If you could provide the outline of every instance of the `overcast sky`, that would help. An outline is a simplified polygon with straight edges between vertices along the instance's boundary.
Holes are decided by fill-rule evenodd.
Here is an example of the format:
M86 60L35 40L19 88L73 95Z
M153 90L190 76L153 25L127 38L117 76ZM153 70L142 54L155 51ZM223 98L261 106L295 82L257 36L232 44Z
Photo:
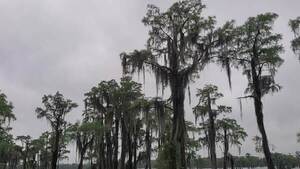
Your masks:
M61 91L64 95L82 105L83 94L102 80L119 79L121 75L121 68L119 54L124 51L143 48L147 37L147 28L140 22L145 13L147 4L154 4L164 9L174 2L169 0L27 0L0 0L0 88L14 104L14 112L17 117L17 121L12 123L14 136L27 134L37 137L45 130L50 128L44 120L37 120L34 109L41 104L41 99L44 94L53 94L57 91ZM281 55L285 61L279 70L275 80L283 86L282 91L273 95L264 97L265 124L270 143L275 146L275 151L287 153L294 153L300 146L297 142L296 133L300 131L299 117L300 83L299 75L300 69L300 63L290 49L289 43L293 36L288 27L288 20L300 15L299 8L300 0L207 0L203 2L208 6L204 14L216 16L219 23L221 24L228 20L233 19L239 24L243 23L249 16L254 16L260 13L269 12L275 12L280 15L275 24L275 31L283 34L282 42L285 48L285 53ZM191 108L197 101L194 95L195 89L201 87L207 83L217 84L226 97L221 102L233 106L233 114L247 131L249 136L242 148L242 154L247 152L254 153L254 146L251 138L258 133L257 126L253 110L253 104L250 100L244 103L244 110L242 120L240 115L237 97L242 96L246 85L246 78L238 71L233 72L233 89L229 90L225 72L216 66L210 65L201 73L201 77L191 86L192 94L192 105L186 104L186 117L192 121ZM154 85L151 81L151 77L147 77L145 89L147 96L152 96L155 92ZM68 116L69 121L75 121L79 119L83 108L79 107Z

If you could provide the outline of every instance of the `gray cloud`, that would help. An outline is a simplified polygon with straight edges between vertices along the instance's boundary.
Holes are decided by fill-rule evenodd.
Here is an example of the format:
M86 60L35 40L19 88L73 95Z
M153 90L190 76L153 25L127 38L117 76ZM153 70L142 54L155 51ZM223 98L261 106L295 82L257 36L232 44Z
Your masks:
M8 96L15 106L14 111L18 119L13 125L15 135L29 134L36 137L45 129L50 128L45 121L37 120L34 111L36 107L41 105L41 98L43 94L53 93L58 90L76 102L81 103L85 92L102 80L117 79L121 76L121 69L119 57L120 52L143 48L147 37L147 28L140 22L146 11L146 5L151 2L165 9L173 0L164 1L152 0L147 1L135 0L104 0L100 1L94 0L87 1L77 0L33 0L21 1L1 0L0 5L0 87ZM276 151L294 153L299 145L296 142L296 133L300 130L299 119L300 101L299 91L300 81L297 75L300 70L300 64L290 49L289 42L292 36L287 25L288 20L300 15L298 8L300 4L298 0L283 1L279 0L228 0L224 1L212 0L204 0L207 7L204 14L215 15L221 24L230 19L235 19L239 25L250 16L265 12L276 12L280 16L275 24L275 31L282 33L284 37L283 41L286 51L282 56L286 61L279 71L276 79L284 87L282 91L272 96L266 96L264 100L265 120L270 142L276 146ZM233 90L229 90L225 73L218 67L210 65L201 73L201 77L191 86L192 92L206 83L215 83L226 96L222 102L233 106L234 110L233 116L240 119L238 103L235 98L241 96L246 85L246 78L241 76L241 72L233 71ZM250 138L258 133L251 100L244 102L244 109L243 120L239 120L247 130L250 136L243 147L244 152L254 153L254 146ZM72 122L80 118L82 107L80 107L70 114L69 118ZM147 82L145 89L147 95L154 95L154 82ZM196 98L192 96L192 104L187 106L186 110L187 118L192 120L191 107L197 103ZM146 78L150 80L151 76Z

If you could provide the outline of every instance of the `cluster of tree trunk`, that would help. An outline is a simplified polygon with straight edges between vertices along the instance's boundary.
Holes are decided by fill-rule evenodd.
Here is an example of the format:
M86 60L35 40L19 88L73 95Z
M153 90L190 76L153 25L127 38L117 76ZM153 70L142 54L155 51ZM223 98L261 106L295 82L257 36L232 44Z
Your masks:
M160 135L163 139L164 131L158 121L165 125L165 119L160 119L157 115L164 117L165 106L164 101L158 98L149 99L145 99L141 91L141 85L131 80L131 77L123 77L119 85L115 80L107 81L102 81L98 86L93 88L90 92L86 93L84 119L81 125L75 130L78 150L80 158L79 169L82 169L82 164L85 158L89 158L91 165L95 165L97 169L137 169L139 165L144 165L146 169L151 169L151 158L153 149L152 145L154 141L154 136ZM157 144L163 144L162 140L158 138Z

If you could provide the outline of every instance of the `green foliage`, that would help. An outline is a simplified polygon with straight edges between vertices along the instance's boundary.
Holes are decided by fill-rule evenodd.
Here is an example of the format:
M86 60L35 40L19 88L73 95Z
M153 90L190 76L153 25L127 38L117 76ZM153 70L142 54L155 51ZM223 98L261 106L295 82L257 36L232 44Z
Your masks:
M218 87L210 84L208 85L204 85L206 86L202 89L198 89L196 95L198 98L199 96L199 103L193 108L193 112L195 116L195 122L197 122L200 116L203 121L203 118L208 116L210 110L211 111L213 112L213 116L216 117L221 114L224 113L231 113L232 109L233 108L223 105L217 105L215 101L223 97L223 94L218 92ZM213 106L215 107L210 107Z
M264 95L270 92L274 92L279 91L281 87L275 82L274 77L277 70L283 62L283 59L279 56L283 52L283 48L280 43L282 36L281 34L273 33L273 22L277 19L278 15L273 13L264 13L266 14L261 14L254 17L250 17L243 25L236 28L236 43L237 53L230 58L231 62L233 65L243 69L243 74L247 76L248 80L248 87L244 92L253 96L254 85L252 80L253 76L257 76L259 83L259 85L262 95Z
M144 25L149 27L149 37L146 46L147 48L140 51L136 50L130 53L122 53L121 56L122 64L124 73L130 73L150 71L154 73L156 78L157 84L162 83L162 90L166 86L170 84L170 86L174 85L175 76L179 76L184 87L188 85L190 81L197 77L198 77L198 72L202 70L207 63L211 62L215 58L231 54L227 51L224 51L232 37L233 23L232 21L228 22L221 28L216 28L216 22L215 17L206 17L202 16L203 10L205 7L200 0L189 0L183 1L175 2L170 8L163 12L159 8L154 5L149 5L147 13L143 20Z
M85 122L81 124L82 125L78 127L78 131L80 132L91 133L98 134L96 135L100 134L104 132L104 128L102 123L98 121L94 121L96 122Z
M170 152L171 154L171 149L172 149L171 145L169 141L171 139L166 139L166 143L165 141L164 144L158 149L158 153L155 165L154 167L158 169L163 169L171 167L169 166L171 161ZM166 130L166 136L164 137L168 138L172 137L169 135L171 134L170 130Z
M166 169L170 167L169 165L171 160L170 156L171 146L169 143L165 143L158 152L158 156L156 160L156 165L154 167L158 169Z
M260 158L256 156L253 156L248 153L247 152L246 156L235 157L235 163L236 167L244 167L251 168L260 167L264 167L266 165L264 159Z
M300 17L295 18L297 19L293 19L289 21L289 25L291 29L294 34L294 38L291 42L291 46L293 51L297 54L299 55L299 60L300 58Z
M72 109L77 107L78 105L71 100L69 99L65 99L63 95L58 92L54 95L44 95L42 99L42 102L44 106L44 108L39 107L37 108L36 109L37 117L40 118L44 118L50 123L53 130L58 129L59 129L67 124L65 120L65 117Z
M277 169L291 169L299 166L300 162L299 159L294 156L290 154L286 155L287 154L277 153L273 153L272 156L272 158Z
M15 148L15 145L13 141L13 136L10 134L9 134L7 130L0 128L0 163L3 163L8 161L10 156L11 156L11 153L13 153L13 149Z
M77 107L78 105L71 100L69 99L65 99L63 95L58 92L54 95L44 95L42 99L42 102L44 106L43 108L41 107L36 108L37 117L40 118L44 118L50 123L52 130L52 136L50 137L54 138L58 135L60 136L59 140L63 142L60 144L62 145L67 141L68 143L69 139L68 134L69 134L67 129L71 126L70 125L65 119L65 116L73 109Z
M11 129L9 126L9 122L12 120L16 120L16 118L12 111L13 111L13 106L11 102L7 101L7 98L5 94L0 92L0 163L4 163L8 162L15 151L16 146L13 139L13 136L9 133Z
M225 118L221 119L216 121L218 131L217 134L217 141L219 141L222 143L224 143L224 137L225 137L223 132L226 130L226 136L228 140L228 141L231 145L240 146L242 145L242 142L240 141L244 141L247 136L245 129L240 126L235 119Z
M0 128L3 126L1 125L8 121L12 120L16 120L16 118L14 114L12 113L13 107L12 103L8 101L7 102L7 98L5 94L0 92Z

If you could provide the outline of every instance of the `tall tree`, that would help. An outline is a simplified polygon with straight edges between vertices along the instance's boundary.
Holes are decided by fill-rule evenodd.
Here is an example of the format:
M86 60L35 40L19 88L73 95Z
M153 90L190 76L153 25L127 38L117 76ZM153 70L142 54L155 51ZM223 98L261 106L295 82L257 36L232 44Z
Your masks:
M293 52L299 55L299 60L300 58L300 17L295 18L297 19L293 19L289 21L289 25L292 30L292 31L294 34L294 38L291 42L291 45ZM298 140L299 143L300 133L297 134Z
M280 53L284 51L280 41L282 38L281 34L273 33L273 24L278 15L274 13L266 13L258 15L255 17L251 17L241 26L236 29L237 37L236 42L237 54L227 59L236 66L243 68L243 74L247 76L248 80L248 87L245 91L245 93L250 94L242 98L253 98L258 128L262 136L263 149L267 164L269 169L274 169L274 164L273 164L269 147L267 135L265 129L263 115L263 110L262 97L266 94L277 91L281 88L275 81L274 76L277 71L279 66L283 63L283 59L280 57Z
M227 169L229 158L229 146L232 145L241 146L241 141L244 141L247 136L247 134L243 128L238 124L237 123L235 119L225 118L221 119L216 121L218 122L216 122L218 130L217 139L218 142L222 142L224 146L223 147L224 156L223 161L223 169ZM232 162L232 164L231 163L233 169L234 167Z
M57 167L58 158L59 158L61 150L63 144L61 144L62 137L67 125L67 121L65 119L66 114L68 114L72 109L77 107L77 104L73 102L73 101L69 99L65 99L63 95L58 92L54 95L44 95L42 99L43 107L39 107L36 109L37 117L40 118L44 118L50 123L52 130L53 134L52 150L51 168L56 169Z
M16 157L15 153L16 151L15 150L16 146L13 140L13 136L9 133L11 129L10 125L10 121L12 120L16 120L16 118L14 114L13 113L13 107L12 103L8 101L6 95L0 91L0 163L4 163L4 165L8 165L7 164L11 167L13 162L14 164L16 161L15 157Z
M294 34L294 38L291 42L291 46L293 51L297 54L299 55L299 60L300 58L300 17L295 18L297 19L293 19L289 21L289 25L291 29Z
M205 7L199 0L188 0L174 3L171 7L162 13L159 8L153 5L148 5L148 11L143 20L143 24L150 27L149 36L145 50L136 50L131 53L122 53L121 56L124 73L134 73L148 70L155 73L157 84L157 88L160 83L164 89L169 84L171 91L171 96L173 111L173 122L171 142L170 164L170 168L186 168L185 149L185 126L184 107L185 93L186 89L189 84L212 58L219 56L220 48L224 46L229 38L225 38L232 27L232 22L226 23L223 28L217 29L215 26L216 22L214 17L203 17L202 12Z
M222 113L230 113L232 109L229 107L222 105L216 105L216 100L224 96L223 95L223 94L218 92L218 90L217 86L211 85L207 85L202 89L198 89L196 96L199 97L199 102L193 109L193 111L196 117L202 116L202 118L207 117L207 119L203 124L208 126L208 131L207 133L209 150L210 154L211 164L212 169L217 169L216 145L216 130L217 132L216 123L216 117Z

